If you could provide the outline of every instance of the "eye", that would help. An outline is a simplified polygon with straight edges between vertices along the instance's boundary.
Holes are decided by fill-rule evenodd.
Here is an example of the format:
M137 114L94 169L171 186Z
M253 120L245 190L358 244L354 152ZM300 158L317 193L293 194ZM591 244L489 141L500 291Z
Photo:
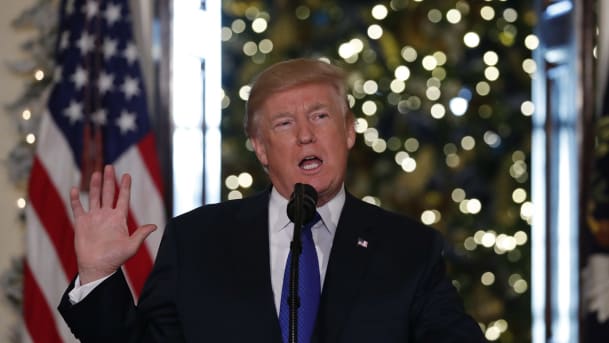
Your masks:
M282 119L276 121L273 126L274 128L279 129L286 128L290 126L292 122L292 120L288 119Z
M325 112L319 112L321 113L317 113L313 116L315 120L319 120L324 119L329 117L329 114Z

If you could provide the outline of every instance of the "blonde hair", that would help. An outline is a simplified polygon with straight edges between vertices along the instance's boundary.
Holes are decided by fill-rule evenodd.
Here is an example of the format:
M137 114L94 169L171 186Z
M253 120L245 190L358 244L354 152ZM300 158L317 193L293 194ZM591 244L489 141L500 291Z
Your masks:
M301 58L288 60L274 64L264 70L254 79L246 105L246 114L244 117L244 126L245 132L248 137L253 137L256 132L256 113L266 100L272 95L300 85L315 83L324 83L333 86L337 91L340 97L344 99L345 115L349 112L347 103L346 76L344 71L338 67L320 60L307 58Z

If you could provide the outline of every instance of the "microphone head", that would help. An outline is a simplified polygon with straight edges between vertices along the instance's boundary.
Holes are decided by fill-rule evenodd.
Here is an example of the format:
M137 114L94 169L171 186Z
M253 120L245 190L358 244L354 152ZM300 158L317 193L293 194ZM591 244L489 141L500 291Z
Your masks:
M306 223L313 219L315 214L318 195L316 191L312 186L308 184L296 183L294 187L294 191L291 196L287 208L287 213L289 218L292 222L296 221L296 212L300 202L303 223Z

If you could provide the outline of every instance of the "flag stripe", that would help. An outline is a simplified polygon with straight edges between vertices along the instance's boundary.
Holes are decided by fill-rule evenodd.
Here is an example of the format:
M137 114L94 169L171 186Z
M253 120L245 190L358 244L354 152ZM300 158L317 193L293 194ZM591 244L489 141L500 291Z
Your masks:
M125 152L123 156L116 161L115 166L118 178L125 173L130 173L132 177L132 185L130 206L134 219L139 225L148 224L155 224L159 228L149 236L145 243L149 250L153 259L156 255L158 246L162 237L162 230L165 220L165 211L161 193L152 181L149 170L143 163L144 159L140 149L132 148Z
M32 168L32 175L30 179L29 194L31 205L38 214L44 228L53 228L52 230L48 229L46 231L59 256L66 278L70 278L77 273L76 255L74 249L74 242L72 222L68 215L65 207L55 187L37 157L35 157Z
M19 343L33 343L33 342L32 338L31 338L26 326L25 327L25 323L23 323L23 324L20 331L21 338L21 342Z
M135 297L138 298L140 294L147 276L151 269L153 261L148 250L145 245L142 245L135 255L124 264L127 271L127 275L131 285ZM131 211L129 211L127 221L130 233L132 233L138 226L133 218Z
M160 172L160 166L157 158L155 158L156 145L153 133L149 133L139 142L138 147L140 151L140 155L146 167L145 170L149 172L150 177L159 193L162 194L163 192L162 180Z
M39 303L35 301L34 306L46 306L52 309L57 305L60 298L69 283L65 276L61 263L44 227L41 224L37 215L30 206L25 210L28 217L28 230L26 238L28 250L27 263L37 285L43 285L39 289L41 293L41 298L47 301ZM57 329L66 342L75 341L69 329L57 311L52 312L53 317L48 319L55 321ZM26 316L26 322L32 320Z
M26 326L34 342L49 342L47 343L63 342L54 324L55 322L45 298L44 300L41 290L34 278L27 262L24 266L24 298L23 309L26 320Z
M45 167L48 177L58 191L58 195L65 207L66 211L70 208L69 192L68 191L71 187L79 184L81 179L81 175L77 165L71 157L71 151L65 138L48 111L41 118L40 132L38 138L38 143L36 157L40 163ZM70 217L72 213L66 212Z

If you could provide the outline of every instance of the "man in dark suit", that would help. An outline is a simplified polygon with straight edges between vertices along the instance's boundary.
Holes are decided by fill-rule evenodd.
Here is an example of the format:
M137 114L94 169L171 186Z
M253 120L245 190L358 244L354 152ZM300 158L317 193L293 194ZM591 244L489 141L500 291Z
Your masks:
M296 183L310 184L318 193L317 212L321 220L303 228L303 255L311 256L315 277L300 279L306 286L307 299L302 301L299 309L298 342L484 342L480 328L463 310L458 294L445 275L442 253L442 239L437 232L419 223L356 199L345 190L344 183L348 152L355 142L354 118L348 106L343 72L332 64L310 59L297 59L276 64L263 71L254 82L248 99L245 128L257 156L273 183L270 189L253 197L201 207L171 220L167 226L155 264L136 307L120 267L134 253L155 226L149 225L138 228L132 236L128 234L125 218L129 200L130 180L128 174L122 177L118 200L114 207L114 172L111 166L91 178L88 212L84 210L75 188L70 192L75 220L75 242L79 274L62 299L59 309L76 337L86 342L285 342L287 337L286 316L287 301L284 274L289 269L291 254L289 250L293 227L286 213L288 201ZM312 307L312 315L304 313ZM307 251L307 236L311 246Z

